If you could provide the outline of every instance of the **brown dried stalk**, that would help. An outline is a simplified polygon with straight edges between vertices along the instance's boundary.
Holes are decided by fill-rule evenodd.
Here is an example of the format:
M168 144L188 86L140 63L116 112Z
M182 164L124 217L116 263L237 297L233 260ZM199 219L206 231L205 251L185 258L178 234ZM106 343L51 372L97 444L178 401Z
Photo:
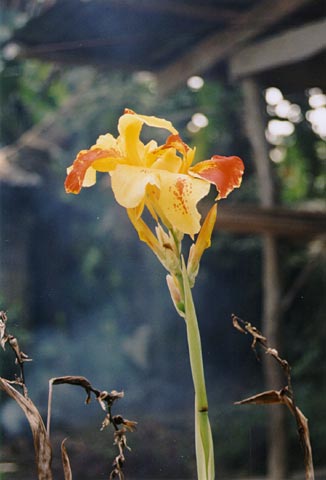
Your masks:
M72 480L72 471L71 469L69 457L65 446L65 443L67 439L64 439L61 444L61 453L62 463L64 474L64 480Z
M48 414L47 427L47 432L50 436L50 424L53 389L53 385L66 384L81 386L86 392L86 398L85 403L89 404L91 400L91 395L93 392L102 409L107 413L102 423L101 430L112 424L114 428L114 444L118 446L119 454L115 459L113 463L113 469L110 475L110 479L117 477L121 480L123 480L124 476L122 470L124 462L125 464L124 449L130 450L127 445L126 434L127 430L133 432L136 428L137 422L132 421L125 419L120 415L112 416L111 409L114 402L124 396L124 392L118 392L114 390L110 392L105 391L101 391L93 387L86 377L79 376L64 376L50 379L49 384ZM68 455L63 442L61 449L65 474L65 480L72 480L71 472Z
M251 404L265 405L276 404L284 404L295 418L301 446L304 454L305 476L306 480L314 480L314 471L311 445L309 432L308 421L300 409L296 406L291 377L291 368L288 362L280 357L277 350L268 346L267 340L257 328L233 314L232 315L232 321L235 328L242 333L251 335L253 339L251 347L254 351L257 358L256 347L257 343L265 350L265 353L271 355L279 364L282 368L287 378L287 385L279 391L273 390L263 392L238 402L235 402L236 405Z
M20 349L17 338L7 332L7 316L4 311L0 311L0 345L4 350L7 342L15 354L16 359L15 362L19 367L20 371L20 375L16 377L14 381L10 381L0 377L0 389L7 393L10 397L14 399L23 411L30 425L33 437L36 463L37 467L39 480L52 480L51 462L52 460L52 450L44 424L37 408L28 396L27 388L25 384L24 369L24 362L32 360ZM22 388L23 396L13 385L15 384Z
M114 429L114 444L117 445L119 453L116 457L113 463L113 469L110 474L110 479L117 477L121 480L125 479L122 470L125 461L124 452L126 448L130 450L127 445L126 432L135 430L137 422L132 421L125 419L120 415L112 416L111 409L114 402L124 396L124 392L118 392L114 390L109 393L95 388L91 384L85 377L79 376L68 376L52 378L49 382L49 391L47 425L46 429L37 408L29 397L27 388L25 384L24 369L24 362L32 360L20 349L17 339L14 336L7 333L7 316L5 312L0 311L0 344L4 350L7 342L14 352L16 359L15 363L19 365L20 375L16 376L15 380L11 381L0 377L0 389L6 392L10 397L14 399L24 412L32 431L34 443L35 455L38 472L38 480L53 480L51 467L52 453L50 438L50 428L51 410L53 391L53 385L64 384L76 385L81 387L85 390L87 395L85 404L89 404L93 393L100 406L106 413L105 417L102 423L101 430L112 424ZM65 480L72 480L72 473L68 454L65 446L66 438L61 445L61 454ZM23 395L13 387L13 384L17 385L23 389Z
M43 421L36 406L34 404L28 397L24 396L13 387L8 380L0 377L0 389L6 392L10 397L14 399L24 412L27 419L30 425L33 436L36 463L38 472L38 480L52 480L51 462L52 458L52 452L51 447Z
M7 317L6 312L0 310L0 344L4 351L7 342L16 356L15 362L17 366L19 364L20 374L16 379L16 383L20 385L23 389L24 396L27 396L27 391L25 383L24 368L24 363L28 361L32 361L20 348L17 338L7 332Z

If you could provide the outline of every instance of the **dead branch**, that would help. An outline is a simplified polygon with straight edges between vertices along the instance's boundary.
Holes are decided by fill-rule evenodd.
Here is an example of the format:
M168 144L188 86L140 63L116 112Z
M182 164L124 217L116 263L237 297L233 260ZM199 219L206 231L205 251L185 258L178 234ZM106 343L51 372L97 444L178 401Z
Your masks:
M304 456L305 474L306 480L314 480L314 471L312 453L308 423L307 419L296 405L291 376L291 368L287 360L281 358L277 350L268 346L267 338L254 326L233 314L231 315L233 326L242 333L251 335L253 339L251 347L254 351L257 359L256 344L258 343L265 351L265 353L270 355L276 360L283 370L287 380L287 385L279 391L273 390L263 392L235 403L236 405L251 404L261 405L282 404L286 406L295 418L301 446L303 450Z
M47 428L45 428L42 418L37 408L29 397L25 383L23 366L25 362L31 360L20 348L17 338L7 332L7 316L4 311L0 311L0 345L4 350L7 342L15 353L16 361L20 368L20 376L11 381L0 377L0 389L6 392L10 397L14 399L24 412L32 431L34 443L35 456L38 472L38 480L53 480L51 467L52 453L50 438L50 424L53 390L53 385L66 384L82 387L86 393L86 404L90 403L92 393L106 414L101 426L101 430L112 424L114 431L114 443L118 448L118 453L113 462L109 479L117 477L121 480L125 479L122 471L125 461L124 450L129 449L126 436L127 431L132 432L136 429L137 422L128 420L119 415L112 416L111 409L116 400L123 398L124 393L113 390L111 392L103 391L93 387L86 377L78 376L65 376L52 378L49 382L49 390L47 424ZM65 445L66 438L61 445L61 454L65 480L72 480L72 473L68 454ZM23 395L14 388L14 384L23 388Z
M17 338L11 334L7 333L7 317L6 312L0 310L0 344L4 351L7 342L15 354L16 359L15 361L16 365L19 365L20 375L16 377L16 383L22 387L23 389L24 396L27 397L27 390L25 382L24 367L24 363L33 360L27 356L20 348Z
M86 377L79 376L65 376L50 379L49 384L48 414L47 425L47 434L50 435L50 426L51 410L53 391L53 385L66 384L80 386L85 390L87 396L85 403L89 404L91 400L91 395L93 393L101 408L107 413L102 423L101 430L111 425L114 427L114 443L118 448L119 453L115 458L112 465L113 469L110 474L110 480L116 477L120 480L124 479L122 468L125 462L124 449L130 450L127 444L126 431L133 432L136 428L137 422L125 419L120 415L112 415L111 409L116 400L123 398L124 393L114 390L110 392L102 391L93 387ZM64 468L65 480L71 480L71 473L69 459L64 443L61 446L62 457Z

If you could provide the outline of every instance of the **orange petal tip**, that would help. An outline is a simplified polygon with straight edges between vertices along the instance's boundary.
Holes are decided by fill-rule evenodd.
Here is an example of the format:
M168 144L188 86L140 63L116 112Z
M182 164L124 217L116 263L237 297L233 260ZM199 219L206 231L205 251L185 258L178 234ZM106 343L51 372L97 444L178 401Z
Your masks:
M199 163L190 169L190 173L192 173L198 177L208 181L216 186L218 193L217 199L226 198L233 189L240 187L244 170L244 165L242 159L236 156L228 156L230 157L215 155L211 159Z
M67 193L72 193L76 194L80 193L86 173L89 167L97 160L105 158L113 153L99 148L92 148L89 150L83 150L79 152L66 178L65 183L65 189Z

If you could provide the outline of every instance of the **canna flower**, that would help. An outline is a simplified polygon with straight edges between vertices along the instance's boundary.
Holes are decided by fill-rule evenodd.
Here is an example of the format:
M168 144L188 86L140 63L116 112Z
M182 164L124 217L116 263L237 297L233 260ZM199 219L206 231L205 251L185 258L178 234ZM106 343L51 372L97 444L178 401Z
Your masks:
M115 138L111 134L101 135L90 149L79 152L73 164L68 170L65 186L67 193L79 194L81 188L94 185L96 181L96 172L108 172L111 178L112 189L117 202L126 209L136 229L144 235L144 225L139 220L146 206L156 221L160 219L169 230L173 229L193 237L200 229L200 215L197 209L198 202L208 194L212 183L218 192L216 199L224 198L235 188L240 186L244 168L242 160L237 156L225 157L216 155L211 158L193 165L195 151L182 141L177 131L169 121L152 116L139 115L127 108L119 120L118 127L119 136ZM170 134L164 144L159 146L156 141L152 140L145 144L140 139L141 130L144 124L151 127L167 130ZM148 231L144 236L148 239Z
M243 161L237 156L226 157L215 155L209 159L194 164L195 150L183 142L177 131L169 121L151 116L139 115L130 110L125 110L118 123L118 138L109 134L101 135L90 149L80 151L69 170L65 183L67 193L78 194L82 188L94 185L97 172L107 172L111 178L111 185L116 201L127 210L128 217L138 233L140 239L148 245L169 273L166 278L171 297L179 315L185 319L191 367L195 393L195 426L197 469L198 479L214 480L214 456L212 436L208 415L208 407L198 322L191 292L203 253L210 246L217 213L217 205L214 203L201 227L201 216L197 209L198 202L207 195L213 184L217 191L216 200L224 198L235 188L240 186L244 169ZM141 141L140 135L143 125L167 130L169 134L165 142L160 146L153 139L146 144ZM185 233L193 237L198 233L197 239L190 248L187 267L182 252L182 239ZM155 234L142 217L145 206L157 223ZM103 423L103 429L110 420L107 416Z

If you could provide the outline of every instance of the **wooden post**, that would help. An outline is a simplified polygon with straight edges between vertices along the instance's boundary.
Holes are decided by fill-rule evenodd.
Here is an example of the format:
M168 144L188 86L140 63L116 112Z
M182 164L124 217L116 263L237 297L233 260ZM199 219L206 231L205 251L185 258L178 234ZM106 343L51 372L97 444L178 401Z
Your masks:
M251 145L258 178L260 203L264 207L272 207L275 203L275 190L272 172L265 135L265 122L261 106L261 91L254 79L245 79L243 83L245 123L249 141ZM262 332L268 339L269 344L279 348L279 337L281 317L281 284L277 240L272 234L263 234L262 239L263 256L262 261L263 309ZM286 476L286 441L284 421L284 409L280 406L274 406L268 413L267 467L269 480L284 480ZM264 373L266 389L279 389L284 386L284 378L278 365L267 355L264 359Z

